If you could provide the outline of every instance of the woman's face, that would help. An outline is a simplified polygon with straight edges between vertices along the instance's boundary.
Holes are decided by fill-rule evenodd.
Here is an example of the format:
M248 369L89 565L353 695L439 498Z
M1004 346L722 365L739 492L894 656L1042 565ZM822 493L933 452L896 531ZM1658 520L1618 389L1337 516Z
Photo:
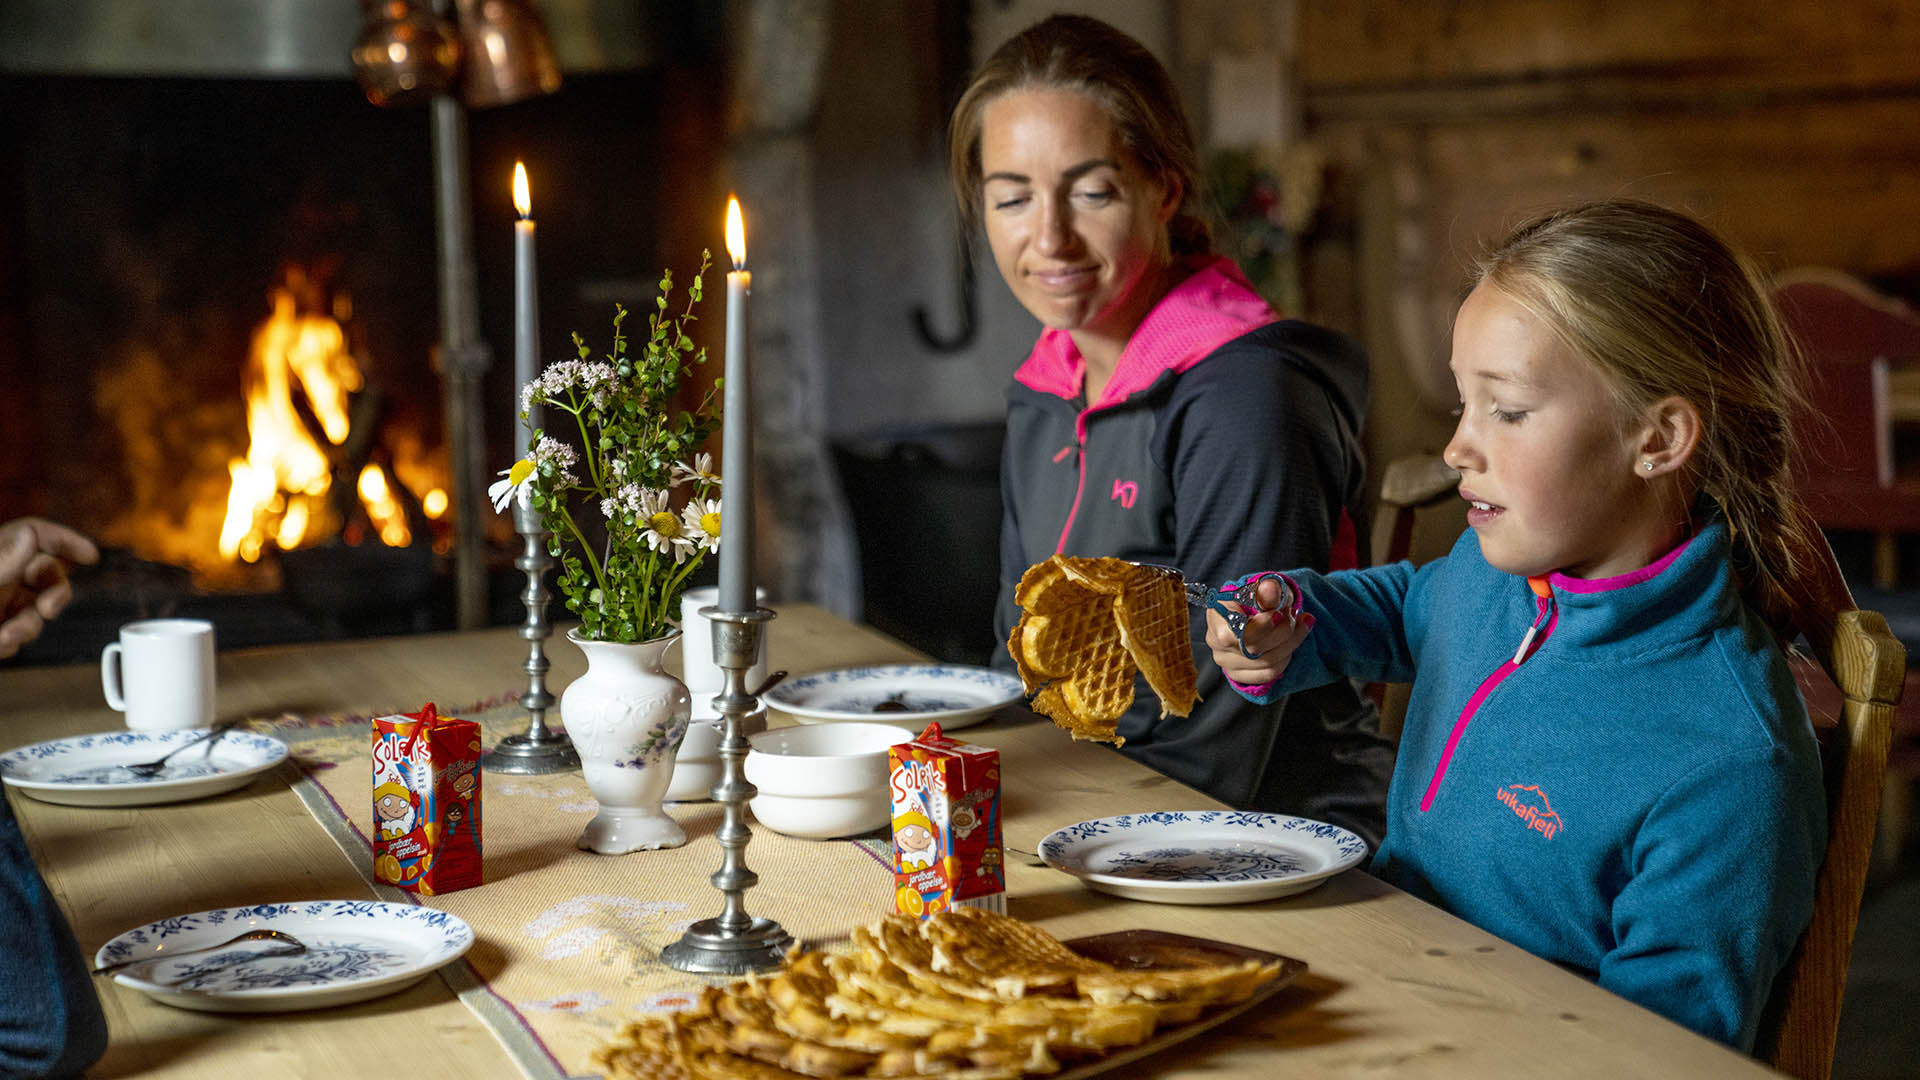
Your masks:
M1008 91L983 109L981 141L983 220L996 265L1017 299L1048 328L1126 338L1159 297L1139 287L1168 262L1167 223L1181 201L1178 187L1145 174L1098 102L1084 95L1052 88Z

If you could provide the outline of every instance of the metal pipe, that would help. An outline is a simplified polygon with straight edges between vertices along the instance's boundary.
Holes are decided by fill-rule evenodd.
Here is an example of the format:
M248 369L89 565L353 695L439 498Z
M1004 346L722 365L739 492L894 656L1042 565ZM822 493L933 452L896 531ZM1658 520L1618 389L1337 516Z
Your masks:
M491 362L491 351L480 337L476 273L473 246L464 107L452 95L436 95L430 109L439 274L440 341L435 350L435 363L442 377L444 417L453 482L456 624L462 630L485 626L487 580L481 515L486 513L485 423L481 405L483 380Z

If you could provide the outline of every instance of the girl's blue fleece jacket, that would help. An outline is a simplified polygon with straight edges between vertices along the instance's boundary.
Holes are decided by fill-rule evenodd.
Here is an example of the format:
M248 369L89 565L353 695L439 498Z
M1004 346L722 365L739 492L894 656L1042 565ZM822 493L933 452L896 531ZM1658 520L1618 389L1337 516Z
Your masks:
M1330 574L1288 573L1317 623L1276 684L1240 691L1255 700L1316 686L1340 676L1413 683L1389 797L1387 833L1370 867L1376 875L1709 1037L1748 1051L1770 986L1807 923L1826 836L1826 811L1817 750L1807 714L1783 655L1732 581L1726 525L1716 518L1659 562L1621 577L1521 579L1488 566L1470 529L1444 559Z

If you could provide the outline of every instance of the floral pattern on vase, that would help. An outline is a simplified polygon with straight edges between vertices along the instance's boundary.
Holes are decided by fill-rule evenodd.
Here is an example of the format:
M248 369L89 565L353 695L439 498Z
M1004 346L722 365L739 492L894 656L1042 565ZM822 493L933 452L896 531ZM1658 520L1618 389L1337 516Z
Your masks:
M576 842L581 848L605 854L678 847L688 840L683 830L661 807L671 783L676 755L691 716L691 696L682 681L663 670L664 657L681 636L678 630L661 637L633 644L582 639L575 628L566 636L585 653L589 670L566 688L560 699L562 721L581 758L584 777L600 808Z

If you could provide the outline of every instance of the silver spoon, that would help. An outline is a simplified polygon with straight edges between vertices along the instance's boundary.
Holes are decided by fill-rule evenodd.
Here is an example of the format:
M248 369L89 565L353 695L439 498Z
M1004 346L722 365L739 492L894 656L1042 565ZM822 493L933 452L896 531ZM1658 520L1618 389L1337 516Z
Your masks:
M297 955L308 950L306 945L288 933L272 929L254 929L220 943L171 952L161 952L109 964L93 969L91 975L108 974L138 963L164 960L172 957L221 949L241 942L255 940L273 940L285 943L292 947L272 952L263 952L246 956L245 960Z
M188 748L218 739L239 725L240 721L231 721L213 727L198 737L176 747L160 758L153 761L122 766L141 778L150 778L159 774L168 760Z

